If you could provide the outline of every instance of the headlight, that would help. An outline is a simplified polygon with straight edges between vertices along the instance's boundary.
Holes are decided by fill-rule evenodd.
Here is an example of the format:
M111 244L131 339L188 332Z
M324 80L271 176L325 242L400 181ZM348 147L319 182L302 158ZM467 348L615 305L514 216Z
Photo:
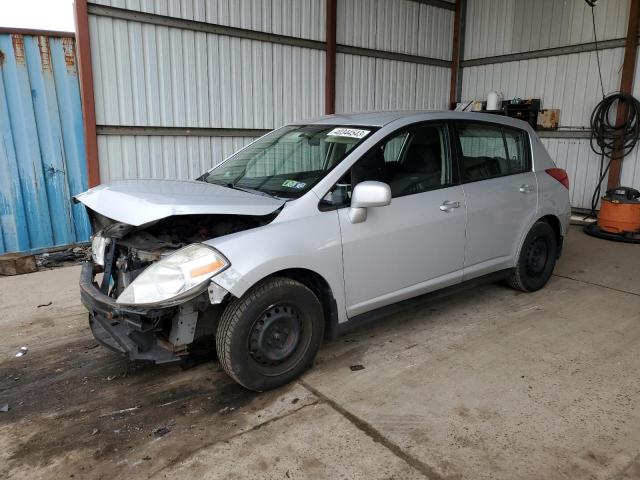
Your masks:
M92 238L92 245L91 250L93 262L98 265L104 266L106 248L110 240L97 234Z
M187 296L209 279L229 266L229 262L221 254L211 247L201 244L193 244L179 250L151 265L138 276L121 294L116 301L121 304L140 305L167 303Z

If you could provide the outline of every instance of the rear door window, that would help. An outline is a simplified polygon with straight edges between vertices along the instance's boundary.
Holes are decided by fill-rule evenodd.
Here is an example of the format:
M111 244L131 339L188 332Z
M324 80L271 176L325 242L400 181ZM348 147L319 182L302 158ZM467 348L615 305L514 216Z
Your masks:
M488 124L469 122L457 123L456 130L459 143L462 178L464 182L476 181L491 178L525 172L529 169L525 145L526 134L518 130Z

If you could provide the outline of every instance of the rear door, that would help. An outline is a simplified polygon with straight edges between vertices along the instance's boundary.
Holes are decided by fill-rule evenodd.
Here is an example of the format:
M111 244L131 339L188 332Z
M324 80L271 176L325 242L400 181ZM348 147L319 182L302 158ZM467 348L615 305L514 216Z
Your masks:
M457 151L467 208L467 221L464 268L464 278L468 279L498 270L512 267L522 239L537 210L537 180L533 172L528 134L520 130L489 123L464 121L455 123Z

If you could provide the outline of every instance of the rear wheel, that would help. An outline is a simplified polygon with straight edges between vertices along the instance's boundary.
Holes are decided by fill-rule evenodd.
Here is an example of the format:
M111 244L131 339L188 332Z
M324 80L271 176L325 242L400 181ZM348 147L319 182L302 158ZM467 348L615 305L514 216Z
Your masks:
M322 340L324 326L322 306L313 292L303 284L288 278L274 277L260 283L251 289L242 297L231 302L224 311L218 327L216 338L216 350L222 366L231 377L246 388L257 391L269 390L290 382L311 366Z
M558 245L556 235L552 227L546 222L540 221L535 223L525 238L516 267L511 275L507 280L508 284L513 288L526 292L530 292L538 290L546 284L551 276L556 262Z

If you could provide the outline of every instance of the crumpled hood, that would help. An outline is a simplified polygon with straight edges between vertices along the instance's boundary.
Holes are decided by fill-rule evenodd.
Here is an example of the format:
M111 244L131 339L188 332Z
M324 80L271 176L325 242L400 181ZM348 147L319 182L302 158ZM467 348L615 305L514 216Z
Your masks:
M95 187L74 197L78 201L98 213L116 221L135 226L141 225L175 215L210 214L268 215L282 206L286 201L245 192L199 181L169 180L148 179L150 180L130 180L116 181Z

